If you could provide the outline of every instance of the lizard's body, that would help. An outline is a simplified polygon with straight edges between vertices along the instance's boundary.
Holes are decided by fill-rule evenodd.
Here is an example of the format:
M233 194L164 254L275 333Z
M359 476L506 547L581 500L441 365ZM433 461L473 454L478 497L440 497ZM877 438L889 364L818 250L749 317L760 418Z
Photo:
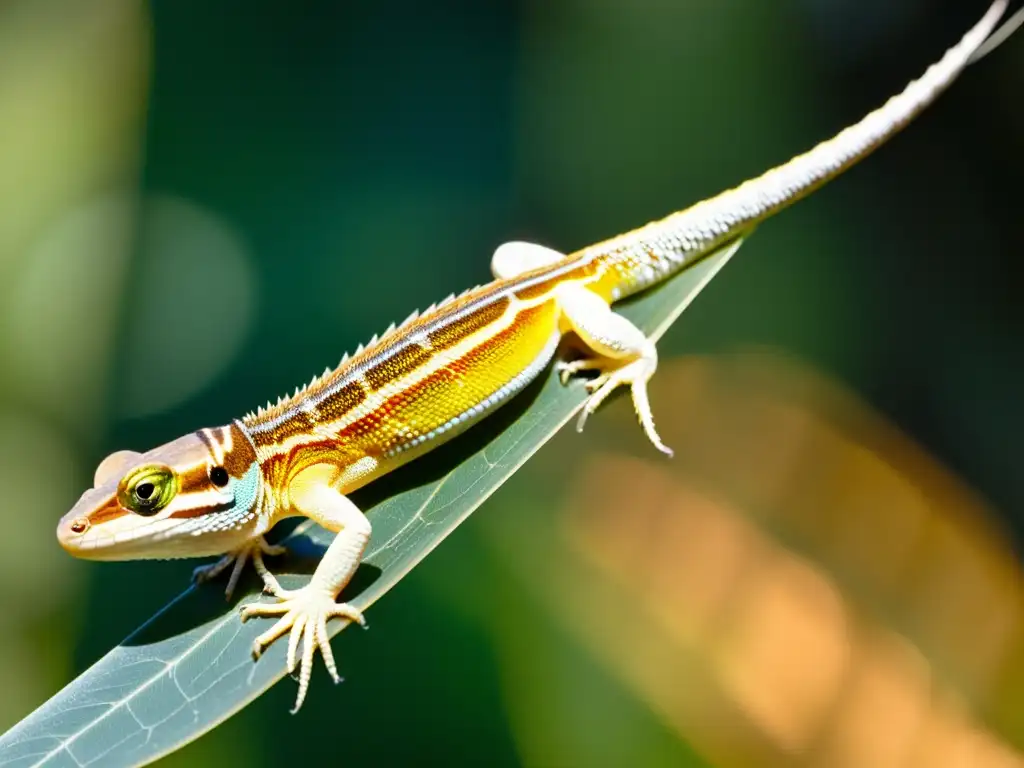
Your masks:
M498 249L491 264L496 280L410 318L287 399L221 427L200 430L144 454L125 451L110 455L97 469L94 488L86 492L58 526L58 540L76 556L110 560L225 555L200 575L208 579L233 564L227 592L231 593L246 561L251 558L277 602L247 605L243 615L282 615L281 619L256 642L255 653L289 631L289 669L295 669L297 647L304 638L298 707L306 692L315 648L320 647L332 676L337 678L324 624L333 615L364 622L358 610L334 601L357 567L370 536L370 521L347 499L347 494L459 434L512 397L547 367L563 334L574 330L595 357L558 365L563 378L583 369L599 370L579 423L618 385L629 385L640 422L656 448L670 454L656 433L645 387L658 362L655 347L636 327L610 309L610 304L661 280L750 231L760 222L844 171L898 131L951 83L992 31L1005 9L1005 0L996 0L983 20L921 78L863 120L805 154L731 190L657 222L567 256L535 245L511 242ZM337 534L308 585L301 590L284 591L263 564L263 555L281 551L266 544L262 535L282 518L304 514Z

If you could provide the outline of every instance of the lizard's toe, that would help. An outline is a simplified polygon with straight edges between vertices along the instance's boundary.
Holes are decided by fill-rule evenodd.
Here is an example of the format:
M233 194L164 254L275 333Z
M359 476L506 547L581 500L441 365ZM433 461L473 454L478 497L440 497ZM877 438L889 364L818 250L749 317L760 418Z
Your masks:
M242 621L257 616L281 616L276 623L253 642L253 655L258 658L266 647L285 634L289 634L287 658L287 669L293 674L298 667L299 675L299 688L293 713L298 711L304 701L310 681L315 652L319 647L329 674L336 683L340 681L330 645L326 624L330 618L341 617L365 627L366 621L361 611L348 603L336 603L330 595L307 587L301 589L281 592L276 603L251 603L241 609ZM302 643L302 657L298 659L298 650Z

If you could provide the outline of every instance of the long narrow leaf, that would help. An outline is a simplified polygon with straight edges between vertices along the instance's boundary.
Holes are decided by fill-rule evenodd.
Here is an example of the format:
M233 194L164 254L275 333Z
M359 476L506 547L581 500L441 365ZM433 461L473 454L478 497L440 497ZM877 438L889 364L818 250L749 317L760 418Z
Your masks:
M0 739L0 766L127 766L148 763L207 732L260 695L285 674L285 642L279 640L255 663L250 654L253 639L268 625L258 619L242 625L235 606L226 609L220 583L187 589L153 618ZM577 412L587 396L579 381L565 388L550 374L483 423L456 440L379 482L355 498L373 522L373 535L367 557L343 598L366 610L430 552ZM622 311L649 335L659 337L739 248L738 241L623 307ZM288 588L302 583L331 534L307 522L297 527L285 540L294 556L275 563L277 570L306 563L281 579ZM340 619L330 626L332 635L346 626ZM241 602L261 599L255 588Z

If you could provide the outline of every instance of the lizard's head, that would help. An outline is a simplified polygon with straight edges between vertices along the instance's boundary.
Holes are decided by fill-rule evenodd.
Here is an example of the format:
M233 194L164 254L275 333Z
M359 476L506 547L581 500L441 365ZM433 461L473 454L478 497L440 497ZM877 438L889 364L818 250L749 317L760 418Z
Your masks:
M122 450L107 457L96 469L93 488L85 492L72 509L61 520L56 531L59 543L76 557L99 560L189 557L220 554L245 541L259 524L264 494L260 467L251 442L239 426L235 424L220 428L200 430L143 454Z

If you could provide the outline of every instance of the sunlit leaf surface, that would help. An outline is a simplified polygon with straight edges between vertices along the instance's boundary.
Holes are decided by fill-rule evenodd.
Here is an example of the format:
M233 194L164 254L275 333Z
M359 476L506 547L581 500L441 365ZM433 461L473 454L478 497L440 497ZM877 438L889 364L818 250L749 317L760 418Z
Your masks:
M189 588L162 611L0 739L0 766L117 766L144 764L193 740L251 702L285 674L285 642L277 642L255 663L250 654L253 639L269 625L262 621L240 622L236 606L225 607L222 581L199 588ZM367 557L343 598L366 610L418 563L576 413L587 395L579 382L563 388L550 373L477 428L353 497L373 521L373 536ZM739 241L621 308L622 312L657 339L739 248ZM304 522L285 538L294 556L272 564L287 588L305 581L331 536L319 527ZM242 603L259 599L254 577ZM327 685L326 675L317 674L312 685ZM346 626L340 619L330 627L332 634Z

